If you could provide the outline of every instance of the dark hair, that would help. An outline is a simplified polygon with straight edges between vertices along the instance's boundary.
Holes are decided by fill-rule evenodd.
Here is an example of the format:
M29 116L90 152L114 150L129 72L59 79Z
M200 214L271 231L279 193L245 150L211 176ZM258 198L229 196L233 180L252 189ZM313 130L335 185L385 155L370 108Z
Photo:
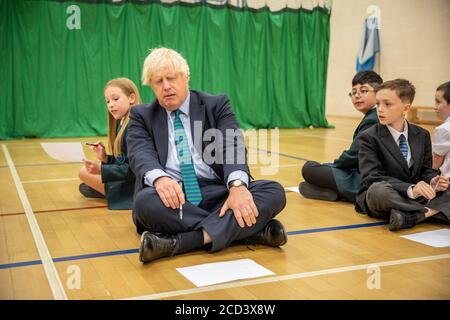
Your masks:
M387 89L395 91L396 93L402 101L403 102L410 103L410 105L413 101L415 96L415 88L413 84L409 81L405 79L396 79L394 80L386 81L376 88L375 89L376 92L381 91L379 90Z
M436 90L437 91L441 91L443 92L443 96L447 103L450 103L450 81L449 81L440 85Z
M352 80L352 86L354 86L358 84L362 85L364 84L368 84L375 88L383 82L382 78L375 72L373 71L361 71L357 73L356 74Z

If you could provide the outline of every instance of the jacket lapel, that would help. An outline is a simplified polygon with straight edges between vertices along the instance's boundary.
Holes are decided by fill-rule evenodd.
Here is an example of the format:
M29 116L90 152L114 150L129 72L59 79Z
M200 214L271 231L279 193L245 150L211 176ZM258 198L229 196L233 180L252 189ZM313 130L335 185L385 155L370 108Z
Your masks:
M168 151L168 125L167 114L164 108L163 108L158 104L156 107L157 109L154 115L153 119L151 119L153 131L153 139L154 139L160 164L165 167L167 161Z
M387 149L391 154L399 165L400 165L407 175L408 176L410 175L410 171L406 160L404 159L399 147L392 136L388 129L385 125L380 125L379 127L380 139Z
M408 143L410 147L411 156L413 161L412 172L414 176L415 172L421 168L423 160L419 157L423 154L422 148L423 149L424 142L418 137L422 137L419 134L418 130L413 126L411 126L408 122Z
M192 140L197 151L201 154L203 159L203 148L202 139L205 126L205 107L202 101L199 100L195 92L191 91L189 109L189 114ZM195 124L197 123L197 129Z

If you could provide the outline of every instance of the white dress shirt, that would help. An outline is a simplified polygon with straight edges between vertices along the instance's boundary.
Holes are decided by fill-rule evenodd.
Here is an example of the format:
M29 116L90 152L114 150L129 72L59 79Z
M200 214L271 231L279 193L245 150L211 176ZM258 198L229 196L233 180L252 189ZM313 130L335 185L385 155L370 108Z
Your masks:
M439 126L435 129L435 140L433 144L433 152L441 156L445 156L444 161L440 168L441 174L445 176L450 177L450 115L443 124Z
M412 164L411 157L411 151L408 140L408 124L406 120L405 120L404 124L404 128L402 132L400 132L388 125L387 126L388 129L397 145L399 146L400 142L400 136L403 134L405 137L405 141L408 149L408 153L407 158L406 160L409 168L411 168ZM407 189L407 193L408 197L412 199L416 199L417 197L416 198L413 194L412 188L416 185L414 184Z
M167 159L164 171L160 169L155 169L147 172L144 177L144 183L152 187L155 180L163 176L167 176L172 178L177 182L182 181L182 179L175 141L175 133L174 124L175 112L173 112L166 110L167 115L168 133L168 152ZM179 109L180 109L180 117L188 142L189 149L192 156L196 176L199 177L211 180L220 180L216 173L202 159L201 155L196 149L192 140L190 120L189 116L190 106L190 92L188 96ZM248 186L249 182L249 178L246 172L239 170L233 172L228 176L227 185L231 181L238 179L243 181Z
M406 119L404 125L404 130L401 132L398 131L392 127L388 125L387 126L388 129L397 145L399 146L400 142L400 136L403 135L405 136L406 144L407 144L408 152L407 159L406 159L409 169L412 165L411 160L411 152L408 140L408 125L406 121Z

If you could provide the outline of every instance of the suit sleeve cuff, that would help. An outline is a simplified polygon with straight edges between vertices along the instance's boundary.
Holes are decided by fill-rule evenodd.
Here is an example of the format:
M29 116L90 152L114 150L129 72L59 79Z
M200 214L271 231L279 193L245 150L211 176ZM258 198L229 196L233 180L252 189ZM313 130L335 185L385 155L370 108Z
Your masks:
M415 185L411 185L407 190L407 194L410 199L415 199L418 198L414 196L412 189Z
M234 180L240 180L244 182L248 189L249 183L249 178L248 174L244 171L240 170L238 170L233 172L228 176L227 183L227 187L229 190L229 183Z
M145 173L144 179L144 183L149 186L153 187L154 186L153 184L155 180L161 177L166 176L170 176L162 170L160 169L155 169Z

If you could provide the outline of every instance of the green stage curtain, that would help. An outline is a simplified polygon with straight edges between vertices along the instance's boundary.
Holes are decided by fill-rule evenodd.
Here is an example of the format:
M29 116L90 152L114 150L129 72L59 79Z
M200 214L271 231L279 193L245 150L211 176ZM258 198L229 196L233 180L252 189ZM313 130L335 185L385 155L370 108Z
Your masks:
M242 128L283 128L328 127L325 112L325 97L329 43L329 11L319 7L311 11L302 9L288 9L278 12L271 12L266 8L257 10L227 6L215 6L204 3L192 4L181 3L165 4L155 1L129 1L121 3L98 1L78 1L0 0L0 24L1 90L0 101L1 115L0 138L93 136L106 134L106 108L103 95L103 85L113 77L128 77L138 85L145 103L155 98L149 87L140 85L143 61L152 47L166 46L181 52L188 61L191 71L190 88L215 93L227 93ZM74 15L69 7L74 5L79 8L79 29L71 29Z

